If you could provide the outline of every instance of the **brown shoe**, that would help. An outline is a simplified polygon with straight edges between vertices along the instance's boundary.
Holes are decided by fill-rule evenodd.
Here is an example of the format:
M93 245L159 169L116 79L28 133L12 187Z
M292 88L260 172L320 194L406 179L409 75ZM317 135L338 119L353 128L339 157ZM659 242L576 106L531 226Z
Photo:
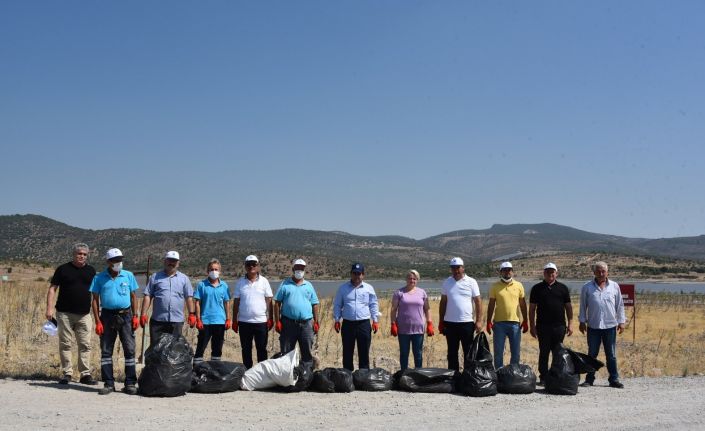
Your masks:
M98 382L89 374L82 376L79 381L81 384L90 385L97 385Z

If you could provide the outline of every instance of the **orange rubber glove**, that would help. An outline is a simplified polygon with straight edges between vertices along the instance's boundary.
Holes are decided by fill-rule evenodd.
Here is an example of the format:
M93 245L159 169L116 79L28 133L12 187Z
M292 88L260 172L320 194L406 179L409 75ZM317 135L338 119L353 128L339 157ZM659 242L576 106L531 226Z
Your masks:
M131 320L132 326L133 331L137 330L140 325L140 323L139 318L135 315L133 315Z
M140 326L144 329L147 324L148 320L148 316L146 314L142 314L140 318Z
M392 336L397 337L398 335L398 327L396 322L392 322L390 332Z
M341 325L340 322L336 321L334 325L334 330L335 328L336 333L339 333L341 329Z
M314 321L313 326L313 330L314 334L318 334L319 330L320 327L318 322Z
M275 329L277 333L281 333L281 332L283 328L282 321L280 320L276 322Z
M440 321L438 327L439 333L443 335L445 335L445 331L444 322L442 321Z
M232 321L232 330L236 333L238 333L238 321L234 321L233 323Z
M372 326L373 333L377 334L379 327L379 323L373 321Z
M230 329L232 325L232 321L230 319L226 319L225 324L225 330L229 330Z
M427 321L427 326L426 331L428 336L430 337L435 335L433 324L430 320L428 323Z
M493 323L490 321L488 321L486 327L486 329L487 333L491 335L492 333Z
M274 323L272 319L268 319L266 325L267 323L267 329L268 331L272 329L274 325Z
M529 328L528 323L526 320L524 320L521 325L522 331L522 333L524 333L528 332Z
M99 319L96 323L95 327L95 331L98 336L102 336L104 332L104 330L102 322Z
M197 325L195 325L198 330L203 330L204 328L204 327L203 323L201 319L197 319L196 324Z
M189 313L188 320L188 325L192 328L196 325L196 321L197 321L195 314L196 313Z

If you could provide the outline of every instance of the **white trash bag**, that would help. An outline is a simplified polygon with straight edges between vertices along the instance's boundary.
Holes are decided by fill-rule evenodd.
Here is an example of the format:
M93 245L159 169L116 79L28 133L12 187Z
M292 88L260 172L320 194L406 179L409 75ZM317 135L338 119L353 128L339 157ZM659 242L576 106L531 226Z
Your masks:
M47 320L44 324L42 328L42 331L46 334L50 336L56 336L58 332L57 324L56 320L52 318L51 320Z
M241 382L240 389L251 391L272 388L278 386L288 387L295 384L294 369L299 363L299 351L298 348L281 357L274 359L269 359L262 362L258 363L244 373Z

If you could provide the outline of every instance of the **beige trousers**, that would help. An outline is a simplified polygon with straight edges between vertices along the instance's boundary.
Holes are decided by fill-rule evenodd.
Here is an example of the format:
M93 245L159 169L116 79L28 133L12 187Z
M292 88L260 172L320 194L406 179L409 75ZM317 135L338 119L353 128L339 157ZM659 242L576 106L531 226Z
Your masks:
M84 315L57 311L56 317L58 324L59 347L61 366L64 375L73 376L72 351L75 344L78 346L78 370L82 376L91 374L90 365L91 343L93 320L90 313Z

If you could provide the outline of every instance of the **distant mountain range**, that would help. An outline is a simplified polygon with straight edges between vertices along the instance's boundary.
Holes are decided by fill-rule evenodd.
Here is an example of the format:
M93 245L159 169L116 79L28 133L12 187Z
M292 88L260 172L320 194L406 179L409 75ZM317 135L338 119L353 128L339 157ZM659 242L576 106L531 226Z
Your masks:
M347 273L352 261L363 261L377 278L397 277L410 267L435 272L446 266L449 257L460 256L477 269L494 267L493 261L581 253L607 253L619 255L653 256L700 261L705 260L705 236L655 239L633 238L593 233L555 224L529 224L493 225L490 229L454 231L419 240L400 236L362 236L346 233L296 229L285 229L264 231L236 230L217 232L182 231L164 232L128 228L93 230L74 227L40 215L0 215L0 259L39 262L53 265L69 260L72 243L87 242L95 250L90 261L102 264L102 254L108 247L118 247L125 253L127 266L145 269L148 256L152 258L153 268L161 266L161 258L166 250L174 249L181 253L183 268L199 274L211 256L219 258L228 272L235 273L241 271L243 258L250 253L259 255L269 273L286 275L290 272L289 263L292 258L302 257L310 262L308 269L309 277L335 278Z

